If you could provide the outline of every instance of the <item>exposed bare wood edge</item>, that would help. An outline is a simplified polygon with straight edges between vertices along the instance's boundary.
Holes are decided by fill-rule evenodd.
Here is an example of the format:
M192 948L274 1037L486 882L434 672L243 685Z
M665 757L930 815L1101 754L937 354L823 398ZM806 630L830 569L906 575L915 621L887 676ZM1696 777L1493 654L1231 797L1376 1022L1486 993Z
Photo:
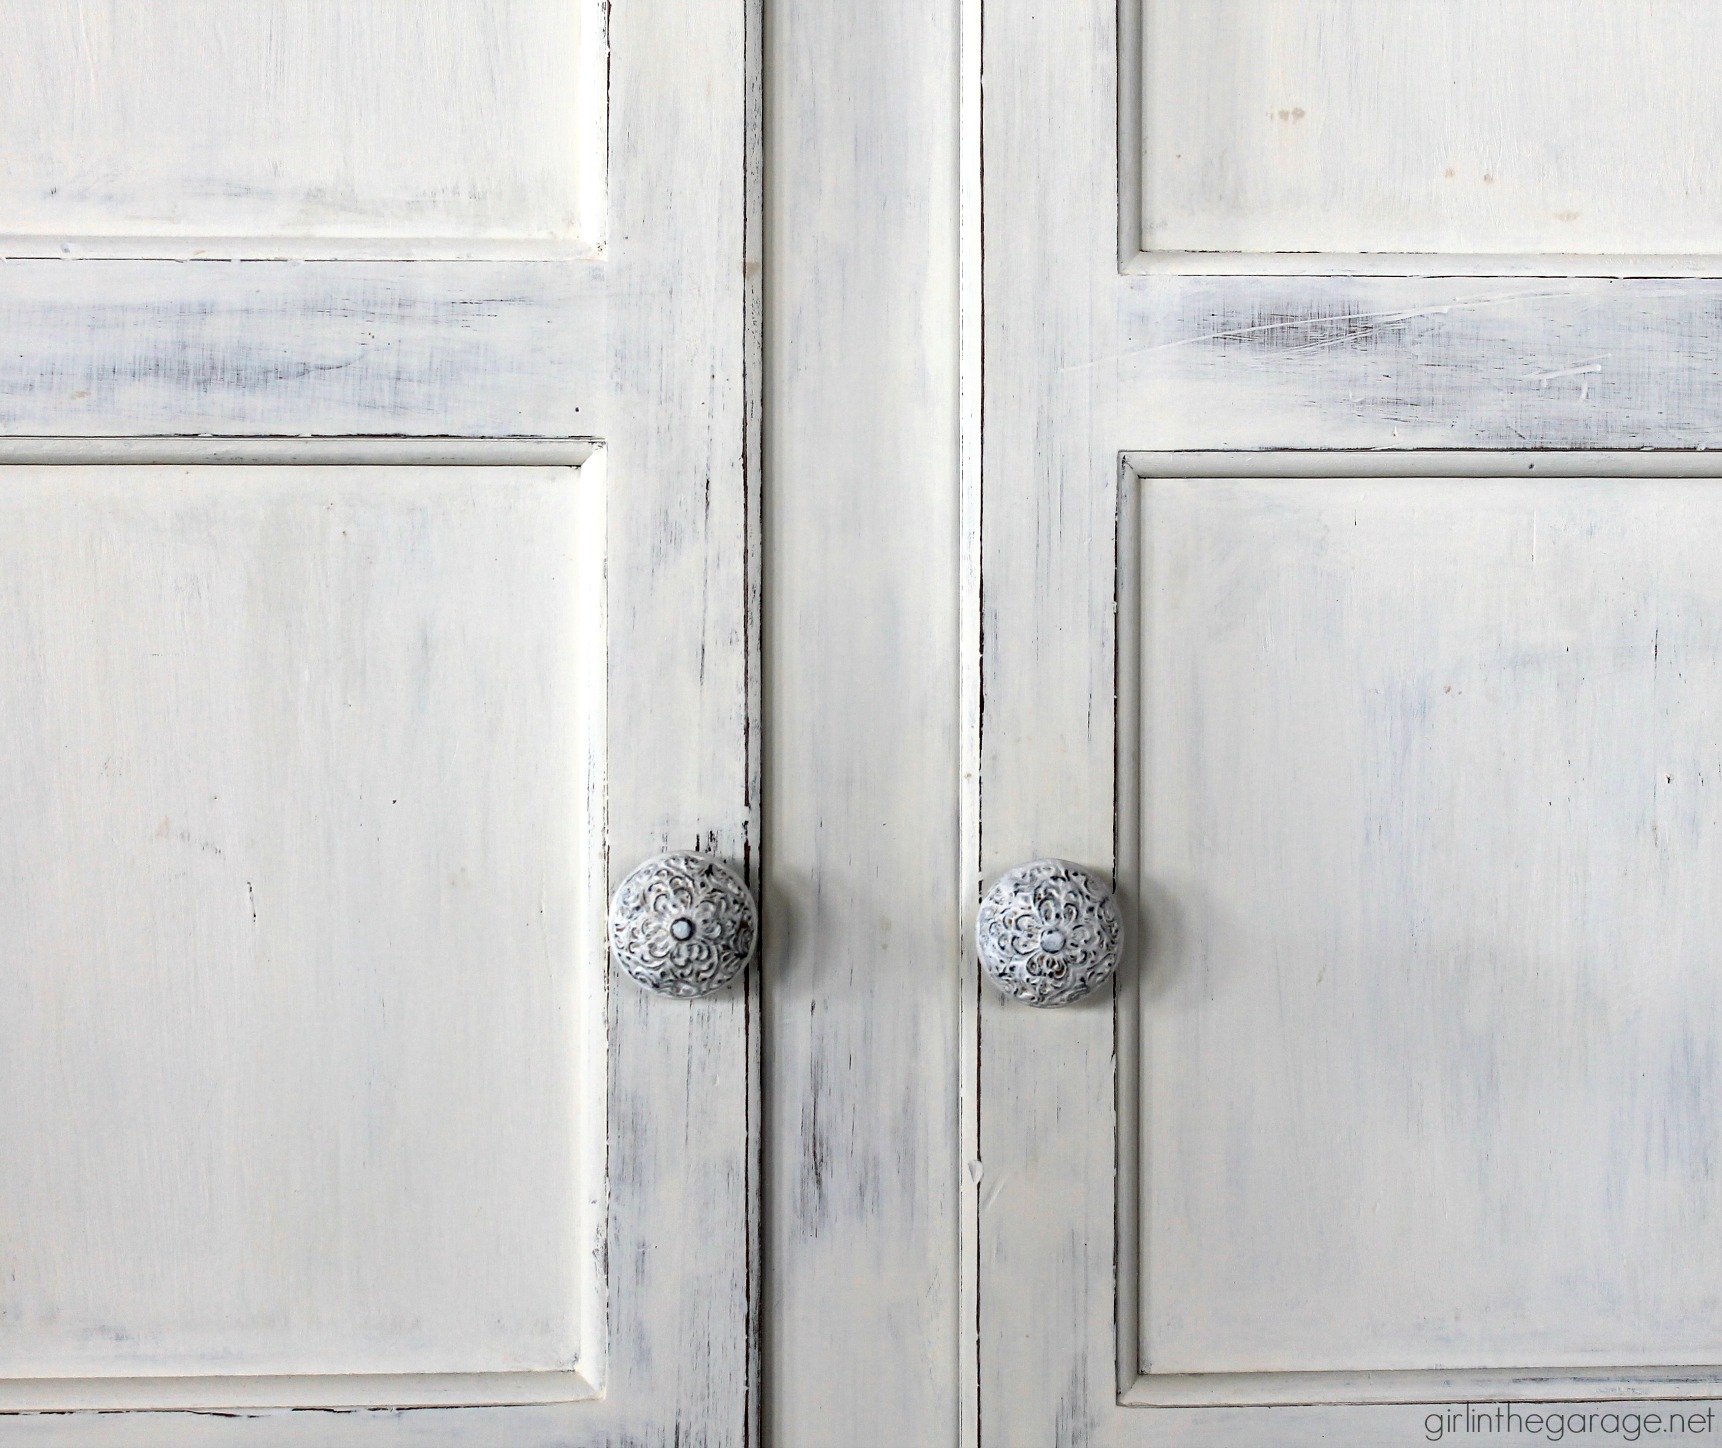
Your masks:
M1124 237L1124 275L1269 276L1460 278L1526 277L1530 278L1665 279L1722 277L1722 255L1457 254L1451 253L1271 253L1129 250L1134 238ZM1121 196L1130 162L1121 162ZM1121 157L1130 155L1130 147L1121 147Z
M595 446L581 465L582 511L577 535L582 553L576 575L581 582L579 598L583 630L599 642L586 658L586 816L595 835L583 886L582 919L586 947L582 983L588 1008L581 1011L579 1149L583 1181L594 1184L583 1194L579 1216L580 1250L589 1255L594 1269L583 1276L579 1307L579 1354L573 1370L589 1387L588 1397L603 1397L608 1385L611 1347L610 1278L606 1256L612 1189L609 1168L610 1083L608 910L609 898L609 724L607 706L611 638L606 571L609 533L607 455Z
M764 367L764 0L746 0L743 13L745 67L742 320L743 338L742 435L743 536L744 767L743 871L756 901L765 902L763 803L763 739L764 497L762 464ZM743 975L745 1055L745 1295L742 1326L745 1336L742 1437L745 1448L760 1448L764 1392L760 1318L765 1292L762 1234L764 1191L764 1029L762 969L757 959ZM600 0L607 28L609 0Z
M609 192L609 125L610 89L609 22L610 0L586 0L580 31L578 70L579 144L578 243L590 257L601 256L606 241Z
M592 458L602 443L590 438L287 437L233 438L201 437L36 437L0 437L0 466L33 465L212 465L580 466Z
M1124 455L1126 468L1138 478L1483 478L1531 475L1578 478L1722 478L1722 451L1642 449L1608 451L1436 450L1404 449L1129 452Z
M1145 188L1142 137L1142 69L1144 14L1144 0L1118 0L1116 20L1119 51L1117 70L1117 214L1120 268L1127 273L1135 270L1144 253L1142 241Z
M1684 1368L1533 1370L1392 1370L1368 1372L1309 1372L1140 1375L1119 1398L1125 1407L1310 1406L1353 1404L1413 1404L1474 1401L1505 1402L1649 1401L1714 1398L1722 1391L1722 1365Z
M1119 1393L1128 1395L1141 1373L1139 1352L1143 1281L1140 1271L1142 1151L1140 1119L1140 1031L1143 916L1137 883L1140 877L1140 807L1138 690L1140 682L1140 490L1131 486L1131 465L1124 461L1119 492L1115 566L1116 610L1115 637L1115 889L1125 920L1125 961L1116 979L1114 998L1116 1170L1114 1302Z
M982 187L984 10L981 0L961 0L959 12L958 195L958 651L959 664L958 855L960 913L956 946L959 964L958 1137L959 1170L957 1347L958 1387L956 1448L979 1448L981 1437L980 1364L980 1209L984 1167L980 1136L981 1046L981 978L972 938L973 911L981 891L982 550L982 408L984 392L984 217Z
M34 236L0 235L0 260L227 261L501 261L590 262L603 258L603 245L574 237L307 236L282 238L177 236Z
M591 1383L578 1371L425 1374L221 1375L182 1377L40 1378L0 1380L0 1413L80 1410L135 1411L186 1409L301 1408L385 1408L530 1405L583 1401L600 1396Z

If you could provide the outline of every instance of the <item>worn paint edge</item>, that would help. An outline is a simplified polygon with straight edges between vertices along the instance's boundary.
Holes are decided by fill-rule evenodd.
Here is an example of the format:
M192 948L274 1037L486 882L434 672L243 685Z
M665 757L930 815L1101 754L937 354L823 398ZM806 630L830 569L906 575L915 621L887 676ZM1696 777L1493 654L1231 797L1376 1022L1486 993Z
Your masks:
M108 261L364 262L419 261L497 262L530 261L556 263L601 261L604 254L602 246L583 239L548 237L409 237L333 235L266 238L239 236L135 236L17 235L0 235L0 261L67 260Z
M1140 488L1129 462L1121 460L1115 525L1114 594L1114 886L1125 922L1125 960L1116 977L1112 1003L1114 1039L1114 1317L1118 1396L1123 1403L1141 1375L1140 1330L1144 1285L1140 1271L1143 1160L1140 1057L1141 980L1144 967L1144 915L1139 898L1141 806L1140 801Z
M599 439L579 437L430 437L416 436L226 437L165 435L120 437L34 436L0 437L0 466L35 465L96 466L141 465L511 466L580 466L591 460L601 447Z
M742 204L742 396L743 576L744 770L744 873L763 917L770 907L764 888L763 769L764 686L763 681L764 557L763 397L764 377L764 0L745 0L743 13L744 111L744 178ZM765 1291L762 1239L765 1185L763 950L743 977L745 1136L744 1160L745 1230L743 1441L747 1448L761 1448L764 1421L761 1314Z
M1701 279L1722 277L1722 255L1599 254L1372 253L1155 251L1125 250L1121 269L1124 275L1379 277L1420 278L1489 278L1512 277L1626 279ZM1121 161L1121 182L1129 163ZM1132 105L1140 104L1132 92Z
M610 0L585 0L580 32L578 68L578 143L582 163L578 184L578 242L575 248L592 259L601 256L605 247L609 198L610 147L609 126L610 100Z
M1143 0L1118 0L1115 24L1119 50L1116 69L1117 80L1116 195L1120 271L1126 274L1139 270L1144 253L1142 245L1145 182L1143 174L1141 63L1144 31Z
M973 911L981 895L981 785L984 645L982 575L984 344L984 8L981 0L960 0L958 23L958 512L958 900L961 904L956 931L958 1002L957 1364L958 1372L955 1435L956 1448L979 1448L981 1441L981 1196L984 1173L980 1128L982 981L972 936Z
M579 1371L481 1373L216 1375L183 1377L20 1378L0 1381L0 1416L21 1413L84 1410L135 1412L165 1410L272 1408L384 1408L534 1405L591 1400L602 1395Z
M580 1354L576 1367L599 1398L606 1392L611 1342L609 1301L612 1281L608 1253L611 1194L609 1147L611 1037L609 1027L612 978L608 933L609 826L608 807L608 677L611 664L608 573L609 503L607 457L599 448L579 474L584 486L577 535L580 627L596 642L582 657L586 710L586 797L590 845L586 874L582 882L581 921L588 952L581 984L578 1149L583 1179L590 1184L581 1204L579 1252L591 1255L579 1306Z
M1722 478L1722 451L1645 449L1574 451L1405 449L1216 451L1131 451L1121 454L1128 473L1139 479L1267 478L1278 479L1500 478L1525 475L1572 478Z
M1119 1400L1124 1407L1261 1407L1372 1404L1417 1404L1474 1401L1527 1403L1631 1400L1636 1401L1703 1399L1722 1397L1722 1366L1637 1369L1609 1368L1560 1370L1521 1369L1431 1370L1387 1370L1352 1372L1285 1372L1140 1375Z

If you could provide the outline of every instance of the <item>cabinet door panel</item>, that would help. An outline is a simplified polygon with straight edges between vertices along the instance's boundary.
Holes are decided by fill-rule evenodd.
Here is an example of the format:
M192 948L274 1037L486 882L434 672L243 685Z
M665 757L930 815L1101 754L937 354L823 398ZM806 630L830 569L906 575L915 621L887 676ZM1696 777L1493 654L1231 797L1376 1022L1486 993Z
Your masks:
M0 1237L0 1444L198 1443L743 1444L753 1411L755 984L748 978L697 1002L654 998L609 968L602 911L620 878L660 851L699 849L752 873L758 801L757 0L515 0L0 3L9 28L0 84L10 148L0 175L0 304L9 338L0 370L0 795L19 811L0 856L7 1039Z
M1135 786L1142 973L1128 997L1140 1035L1119 1087L1135 1094L1139 1258L1139 1378L1132 1392L1149 1402L1446 1392L1468 1373L1477 1397L1516 1392L1501 1372L1675 1368L1715 1363L1712 1153L1714 891L1718 830L1709 724L1722 680L1714 567L1722 494L1710 479L1432 478L1147 478L1127 479L1125 550L1138 560L1134 627L1123 630L1136 677Z
M0 1215L11 1223L0 1393L17 1402L295 1401L294 1376L358 1375L347 1391L382 1400L447 1399L454 1372L478 1395L586 1396L600 1379L603 1119L601 479L574 469L211 468L8 469L0 495L2 709L11 741L0 787L12 825L0 850L12 1042L0 1081L9 1109Z
M1124 142L1141 161L1143 246L1147 251L1207 253L1409 253L1498 256L1550 254L1679 255L1717 250L1714 136L1722 98L1704 61L1717 42L1719 17L1701 0L1623 7L1608 0L1453 0L1438 6L1383 4L1370 0L1132 0L1140 9L1140 49L1124 74L1140 87L1141 131Z
M1685 151L1662 141L1713 98L1690 64L1714 18L1700 5L1647 6L1617 46L1619 15L1580 5L1386 7L1294 0L989 8L981 48L981 223L968 258L984 275L979 508L979 884L1033 858L1066 858L1116 883L1132 941L1112 997L1041 1012L981 990L976 1015L980 1443L1371 1445L1450 1432L1467 1405L1510 1401L1580 1442L1631 1407L1642 1433L1703 1420L1722 1388L1715 1211L1712 729L1718 683L1714 617L1722 410L1686 383L1714 352L1722 238L1677 175Z
M11 41L0 63L0 127L8 138L8 164L0 176L0 227L15 237L241 238L253 248L272 238L376 238L397 245L409 239L599 241L604 183L604 10L589 0L375 0L358 10L334 0L276 0L236 7L211 0L81 3L76 0L5 0L0 21Z

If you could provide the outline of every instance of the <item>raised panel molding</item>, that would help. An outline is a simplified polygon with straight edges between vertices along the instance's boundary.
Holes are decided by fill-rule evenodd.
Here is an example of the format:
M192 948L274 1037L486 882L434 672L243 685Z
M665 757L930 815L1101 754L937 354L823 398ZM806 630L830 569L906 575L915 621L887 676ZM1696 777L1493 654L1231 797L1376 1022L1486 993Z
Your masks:
M1722 97L1708 61L1722 35L1722 18L1703 0L1624 7L1612 0L1451 0L1439 5L1380 4L1378 0L1130 0L1120 7L1120 147L1124 257L1131 271L1351 271L1581 274L1618 267L1657 274L1714 271L1722 251Z
M0 1315L0 1410L551 1404L601 1396L606 1356L606 1017L603 697L605 689L603 451L549 440L535 457L579 466L519 465L534 449L507 443L482 466L379 466L348 442L207 442L200 466L134 465L155 440L62 441L58 465L1 467L0 704L9 738L0 780L9 828L0 844L0 929L16 966L0 983L9 1171L0 1180L5 1312ZM484 443L440 446L469 462Z
M1722 1392L1722 1346L1711 1331L1722 1262L1710 1249L1708 1133L1700 1120L1717 1043L1706 1037L1708 852L1722 848L1708 746L1715 691L1713 542L1722 531L1722 457L1429 451L1361 454L1128 453L1119 496L1120 895L1142 954L1118 978L1120 1403L1141 1407L1703 1398ZM1538 1193L1558 1192L1563 1233L1545 1242ZM1539 1352L1538 1342L1576 1327L1593 1352ZM1232 1199L1280 1218L1252 1224L1227 1215ZM1419 832L1439 818L1466 838L1443 845ZM1516 1204L1510 1219L1470 1220L1490 1204ZM1442 582L1462 554L1473 589ZM1685 1246L1634 1251L1634 1232Z
M493 242L597 246L602 241L605 182L606 6L599 0L371 0L357 8L338 0L151 0L0 0L0 133L6 136L5 166L0 167L0 246L28 249L27 237L109 242L132 256L172 238L195 254L199 239L238 238L245 254L275 254L317 240L424 242L430 249Z

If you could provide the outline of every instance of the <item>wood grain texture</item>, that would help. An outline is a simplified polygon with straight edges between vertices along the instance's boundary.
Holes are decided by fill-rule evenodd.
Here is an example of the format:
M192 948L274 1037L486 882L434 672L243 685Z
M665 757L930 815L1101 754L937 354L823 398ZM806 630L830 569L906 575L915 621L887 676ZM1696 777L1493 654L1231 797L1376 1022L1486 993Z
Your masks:
M860 8L780 3L770 11L768 435L768 852L765 971L768 1015L764 1442L776 1448L951 1444L958 1434L958 1074L956 1052L962 897L958 888L958 634L956 15L952 7L897 2Z
M671 847L711 851L742 870L758 889L759 784L759 308L757 296L760 0L656 0L613 11L608 295L613 427L608 435L614 495L628 498L629 526L611 531L609 720L630 742L610 755L611 889L642 860ZM611 1003L610 1377L603 1412L572 1421L565 1434L609 1447L695 1443L742 1448L756 1407L752 1338L757 1288L754 1187L757 1155L757 972L720 993L684 1005L615 983Z
M86 261L63 259L0 261L0 432L7 434L215 434L262 435L371 434L604 436L612 429L607 267L597 262L379 262Z
M981 661L979 858L984 883L1032 858L1064 858L1111 879L1114 853L1114 543L1119 467L1109 381L1116 363L1117 267L1113 131L1116 64L1110 6L988 6L983 47L984 398L981 425ZM1061 1010L1038 1010L983 990L979 1015L979 1190L980 1440L983 1448L1094 1444L1116 1404L1113 1362L1113 1021L1110 992Z
M1691 449L1722 444L1722 409L1707 378L1722 361L1722 286L1713 280L1305 277L1244 278L1132 276L1114 285L1110 308L1117 321L1111 344L1054 375L1059 391L1115 389L1120 449L1500 448Z
M8 139L0 175L0 233L52 237L244 237L252 249L274 237L477 238L600 239L604 176L604 12L593 0L372 0L359 11L333 0L272 0L235 7L217 0L173 0L141 7L123 0L4 0L0 22L9 42L0 57L0 130Z
M1135 878L1135 816L1180 787L1159 760L1152 801L1117 791L1142 719L1164 723L1183 705L1174 697L1118 694L1135 661L1129 571L1119 572L1118 518L1138 500L1133 469L1119 470L1131 449L1304 450L1290 467L1307 478L1321 449L1391 449L1383 471L1407 477L1403 448L1706 448L1722 434L1722 418L1703 384L1715 346L1716 282L1624 276L1571 277L1572 257L1549 258L1553 278L1466 276L1472 258L1416 259L1428 276L1292 276L1133 275L1129 223L1120 252L1116 7L1103 3L1059 8L989 5L984 50L985 403L982 424L982 680L980 852L985 879L1036 855L1062 855L1103 871L1119 863L1125 906L1148 950L1179 958L1176 905ZM1114 1175L1139 1130L1157 1151L1143 1168L1161 1211L1184 1187L1154 1174L1176 1144L1195 1184L1242 1163L1220 1143L1177 1138L1173 1117L1214 1109L1250 1067L1232 1041L1152 1017L1153 1072L1202 1057L1217 1068L1151 1100L1140 1123L1130 1080L1116 1082L1118 1052L1131 1063L1137 989L1146 1013L1165 1005L1127 963L1122 1017L1104 1002L1041 1015L988 998L980 1014L980 1436L982 1444L1191 1445L1373 1444L1424 1438L1424 1383L1303 1381L1282 1407L1189 1409L1138 1376L1137 1241ZM1259 1271L1222 1288L1236 1253L1204 1256L1204 1228L1148 1220L1148 1342L1201 1355L1203 1309L1282 1278ZM1216 744L1247 737L1275 755L1277 774L1241 807L1268 809L1276 787L1297 788L1299 756L1323 757L1310 738L1257 740L1259 697L1230 714L1185 726ZM1183 1230L1181 1251L1204 1282L1195 1307L1153 1297L1154 1261ZM1622 1380L1586 1386L1597 1394L1714 1393L1713 1374L1701 1365L1672 1386ZM1560 1398L1580 1390L1538 1371L1508 1371L1491 1393ZM1303 630L1267 672L1317 660L1313 634ZM1653 1198L1668 1174L1642 1163L1620 1192ZM1618 1080L1608 1108L1632 1115L1640 1087ZM1706 1200L1706 1168L1692 1159L1689 1202ZM1204 1387L1207 1402L1244 1401L1235 1383ZM1236 573L1219 570L1208 598L1219 608ZM1569 1015L1560 1036L1582 1055L1581 1023ZM1329 1065L1344 1071L1363 1058L1336 1044ZM1403 600L1382 613L1418 629ZM1321 1111L1296 1117L1305 1133L1322 1131ZM1633 713L1632 731L1656 729L1655 713ZM1332 1402L1374 1392L1397 1405ZM1544 1037L1526 1026L1527 1062ZM1669 605L1693 591L1680 585L1659 596ZM1390 1160L1394 1139L1369 1136ZM1177 475L1163 454L1149 471ZM1602 795L1628 788L1616 772ZM1339 682L1323 698L1352 698Z
M1323 253L1714 255L1722 249L1715 144L1722 104L1708 64L1722 22L1705 0L1676 0L1627 8L1607 0L1452 0L1438 6L1384 5L1375 0L1129 0L1142 8L1140 53L1126 58L1125 84L1140 90L1140 133L1125 142L1141 149L1141 246L1170 253Z
M5 263L7 431L14 435L580 436L600 440L610 502L606 546L609 717L623 721L607 757L609 882L666 845L709 849L751 868L758 806L757 300L758 6L747 1L640 0L611 20L608 246L602 261L199 263L67 260ZM752 1409L754 1034L751 985L690 1005L656 1000L615 981L606 1001L608 1124L604 1397L586 1403L543 1407L205 1415L52 1413L0 1417L0 1442L28 1444L422 1444L742 1445Z
M585 1397L602 1377L603 1043L602 478L566 469L8 468L3 484L0 704L11 742L0 786L12 826L0 848L11 1043L2 1070L6 1280L0 1403L297 1401L295 1375L367 1375L344 1391L387 1402L444 1394L434 1373L501 1374L458 1390L479 1397Z

